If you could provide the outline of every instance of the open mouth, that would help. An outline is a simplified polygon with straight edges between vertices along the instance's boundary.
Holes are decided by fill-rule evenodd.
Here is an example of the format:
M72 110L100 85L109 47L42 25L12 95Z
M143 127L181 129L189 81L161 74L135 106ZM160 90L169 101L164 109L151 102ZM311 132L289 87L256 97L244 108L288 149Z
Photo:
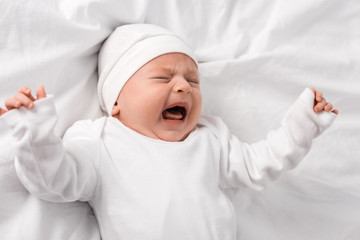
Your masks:
M185 107L179 106L176 106L172 107L165 109L162 113L163 118L167 120L181 120L185 119L186 115L186 111Z

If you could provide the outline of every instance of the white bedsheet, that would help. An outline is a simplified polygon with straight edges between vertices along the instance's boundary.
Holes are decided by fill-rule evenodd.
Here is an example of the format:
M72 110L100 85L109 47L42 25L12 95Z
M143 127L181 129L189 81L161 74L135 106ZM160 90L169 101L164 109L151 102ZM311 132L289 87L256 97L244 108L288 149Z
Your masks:
M44 84L48 92L56 95L58 111L61 117L57 129L59 135L77 119L100 116L96 95L96 69L97 53L102 42L115 27L122 24L144 22L159 24L179 34L193 47L200 62L201 84L204 100L204 112L221 116L237 136L245 142L253 142L262 139L269 130L277 127L283 114L305 87L314 87L322 91L325 95L341 112L332 127L316 140L309 154L297 168L289 172L262 192L240 189L231 194L238 217L238 240L253 240L262 239L277 240L288 239L327 240L358 239L360 235L360 110L360 4L355 0L309 0L299 1L277 0L174 0L170 1L154 0L78 0L1 0L0 5L0 105L23 84L35 89L39 84ZM19 182L13 169L8 129L0 125L0 239L52 239L100 239L94 217L88 205L80 202L64 204L48 203L36 199L29 195Z

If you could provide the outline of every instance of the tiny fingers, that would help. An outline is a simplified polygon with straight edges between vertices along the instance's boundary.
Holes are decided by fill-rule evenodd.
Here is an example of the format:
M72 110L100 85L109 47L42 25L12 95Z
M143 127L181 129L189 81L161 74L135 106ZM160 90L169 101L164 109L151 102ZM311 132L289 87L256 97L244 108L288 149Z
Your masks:
M323 96L322 92L318 91L313 88L309 89L314 93L314 106L313 108L316 113L320 112L324 110L326 112L331 112L337 115L339 113L338 109L333 109L333 105L329 102L326 102L326 100Z
M315 96L315 100L318 102L322 102L323 101L323 97L322 92L316 91Z
M0 116L7 112L6 110L0 107Z
M320 101L316 101L315 103L314 110L315 112L319 112L323 110L324 110L324 109L327 104L326 99L321 96L322 100Z
M21 102L14 97L10 97L12 98L7 98L5 101L5 105L8 110L11 110L16 108L20 108L22 106Z
M309 89L314 93L315 96L316 94L316 90L313 88Z
M338 109L333 109L333 105L331 103L327 103L324 109L326 112L330 112L330 111L335 114L338 115L339 112Z
M32 96L31 91L31 89L25 86L20 87L13 97L7 98L5 101L5 105L7 109L8 110L17 109L21 107L21 106L25 106L26 108L31 109L34 107L34 101L38 100L39 99L46 98L46 93L43 85L40 85L37 90L37 94L36 92L37 97L36 99ZM0 114L3 114L5 110L1 110Z
M314 107L314 111L317 113L323 111L327 112L331 112L337 115L339 113L338 109L333 109L333 105L329 102L326 102L325 98L324 97L320 103L315 103L316 105Z
M37 97L37 100L44 98L46 98L46 93L43 85L40 85L37 90L37 95L36 93Z
M21 93L29 98L30 100L35 101L35 99L31 94L31 89L25 86L23 86L19 88L18 93Z
M314 93L315 99L314 98L315 103L321 102L323 98L323 96L322 92L318 91L314 88L309 89Z
M324 108L325 111L328 112L332 110L333 108L332 104L331 103L327 103Z
M34 102L33 104L34 99L30 94L30 98L28 95L24 95L23 93L17 92L14 97L19 101L21 102L21 105L26 107L30 109L34 107Z
M11 110L15 108L19 108L22 106L24 106L30 109L34 107L33 98L23 94L23 93L19 91L13 97L5 99L5 105L8 110Z

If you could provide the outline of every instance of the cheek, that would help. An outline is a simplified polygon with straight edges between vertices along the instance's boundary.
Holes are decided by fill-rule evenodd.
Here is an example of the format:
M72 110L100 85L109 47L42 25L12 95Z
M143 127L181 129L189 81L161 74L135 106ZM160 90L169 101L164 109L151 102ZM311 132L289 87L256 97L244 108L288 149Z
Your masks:
M138 113L137 115L141 115L144 119L142 120L158 118L161 113L162 107L164 103L164 102L160 96L159 98L159 94L154 93L156 94L142 94L141 96L137 96L136 103L135 103Z
M200 90L197 90L196 94L194 95L193 104L195 107L198 115L200 115L202 110L202 96Z
M199 93L193 96L193 103L191 117L191 121L193 125L196 125L199 119L202 112L202 97L200 93Z
M127 109L135 113L140 113L145 110L149 108L151 97L149 92L146 88L146 87L134 81L135 82L129 82L128 85L125 85L125 90L124 88L119 98L120 102L124 109Z

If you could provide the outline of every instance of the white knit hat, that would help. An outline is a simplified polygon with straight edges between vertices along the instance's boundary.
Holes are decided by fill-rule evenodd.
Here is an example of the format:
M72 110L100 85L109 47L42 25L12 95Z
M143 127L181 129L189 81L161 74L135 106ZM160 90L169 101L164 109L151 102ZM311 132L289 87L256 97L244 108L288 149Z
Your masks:
M103 45L99 54L98 70L99 74L98 91L98 96L102 110L106 112L110 116L114 105L122 88L130 77L139 69L149 61L161 55L168 53L183 53L193 59L197 65L197 61L190 47L179 37L173 33L161 27L149 24L131 24L118 27L109 37Z

